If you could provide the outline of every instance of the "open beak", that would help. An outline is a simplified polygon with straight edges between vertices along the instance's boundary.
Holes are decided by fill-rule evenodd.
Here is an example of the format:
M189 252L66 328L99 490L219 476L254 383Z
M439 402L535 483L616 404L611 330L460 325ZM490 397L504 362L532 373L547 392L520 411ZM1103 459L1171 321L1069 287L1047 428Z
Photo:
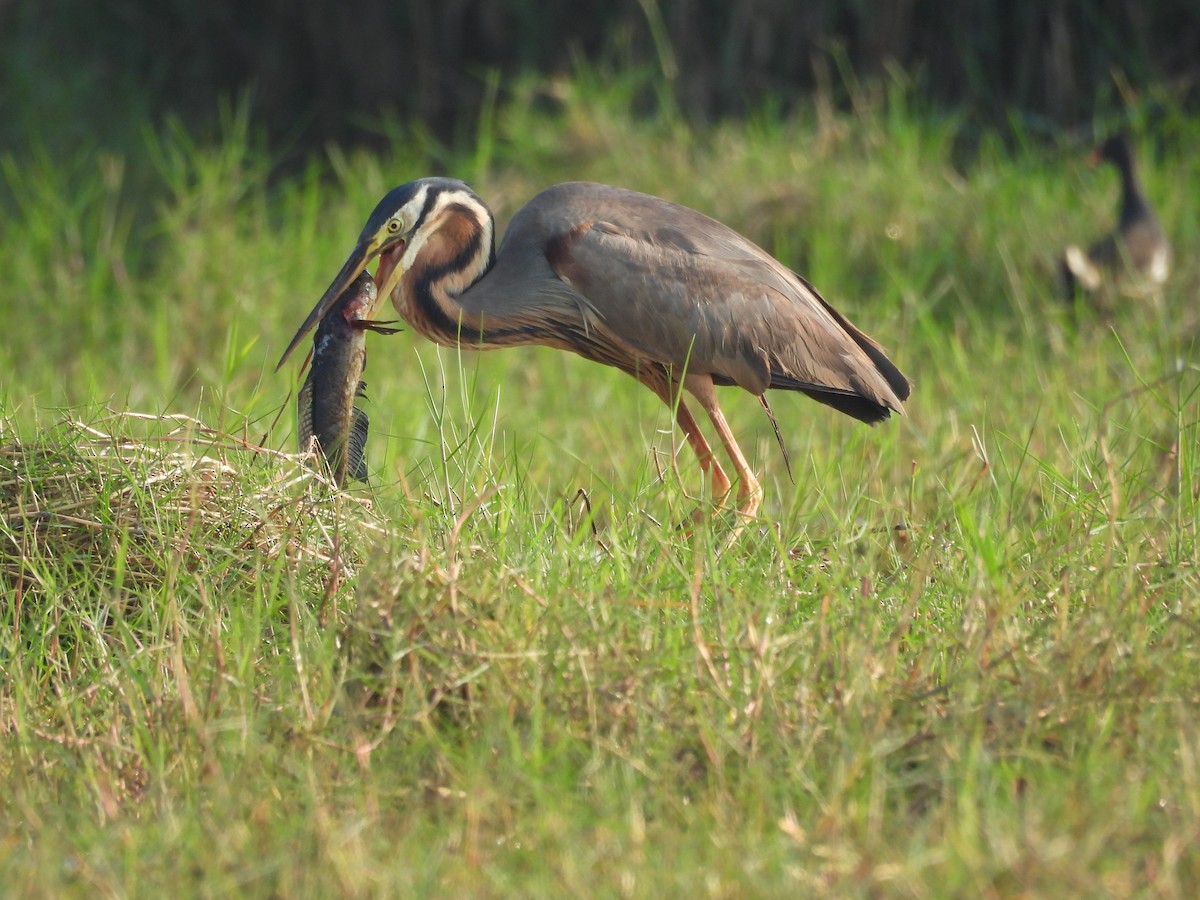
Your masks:
M366 267L379 248L368 241L360 241L356 246L333 281L324 293L295 335L277 364L276 371L280 369L298 345L305 337L324 317L342 294Z

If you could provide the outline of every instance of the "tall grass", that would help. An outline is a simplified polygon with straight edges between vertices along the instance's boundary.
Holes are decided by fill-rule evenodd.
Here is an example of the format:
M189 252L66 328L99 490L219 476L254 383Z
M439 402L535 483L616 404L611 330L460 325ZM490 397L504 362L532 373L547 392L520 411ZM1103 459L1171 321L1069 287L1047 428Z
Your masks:
M117 157L5 161L4 178L18 205L0 227L6 338L0 345L2 565L8 604L0 610L0 767L9 789L0 811L0 878L14 893L509 894L1192 895L1200 877L1192 847L1200 833L1196 532L1199 513L1196 224L1188 206L1200 179L1190 155L1143 140L1144 181L1176 243L1177 270L1159 305L1120 305L1110 319L1058 300L1052 259L1064 242L1092 237L1115 209L1115 179L1079 165L1079 148L985 138L964 163L958 122L936 119L905 91L863 94L851 115L824 109L699 130L626 112L637 82L602 87L582 77L495 107L472 150L457 153L396 125L391 155L346 154L279 180L244 111L228 114L224 141L209 146L170 126L148 137L149 175ZM791 482L756 402L730 389L721 399L768 492L761 520L722 553L730 521L719 516L689 537L674 528L704 499L700 473L673 432L670 411L623 374L538 348L481 354L434 349L408 333L370 341L371 484L337 500L292 456L291 370L271 371L285 342L345 257L369 209L392 184L435 170L469 173L502 222L540 186L571 177L619 182L699 207L764 243L887 347L916 384L906 417L869 430L799 397L773 401L796 470ZM188 415L208 427L110 416L105 410ZM173 451L191 462L163 473Z

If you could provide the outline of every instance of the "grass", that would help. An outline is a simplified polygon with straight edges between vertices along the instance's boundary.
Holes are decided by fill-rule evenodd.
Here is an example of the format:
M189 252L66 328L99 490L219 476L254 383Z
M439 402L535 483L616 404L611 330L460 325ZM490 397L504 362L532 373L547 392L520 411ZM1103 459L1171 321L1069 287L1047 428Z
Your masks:
M1051 262L1060 245L1092 236L1116 203L1112 173L1084 171L1072 149L985 137L967 164L958 159L959 123L934 117L905 92L861 97L854 110L691 130L675 118L641 121L622 111L635 84L602 88L584 78L495 107L475 153L458 155L397 128L394 158L352 154L278 182L242 111L228 114L225 140L210 147L169 126L149 138L147 171L123 157L6 160L8 215L0 226L6 339L0 346L0 531L1 730L0 879L13 894L500 895L1193 895L1200 878L1193 847L1200 836L1200 635L1194 610L1198 511L1196 297L1196 121L1177 115L1144 179L1176 244L1177 270L1160 306L1121 306L1110 321L1057 300ZM534 349L477 355L435 349L406 334L370 342L371 486L335 496L291 454L293 372L272 373L279 351L348 251L368 210L390 185L435 170L468 172L503 222L542 183L587 177L654 191L708 211L771 248L887 347L916 385L906 418L869 430L797 396L773 401L795 463L792 483L753 398L725 391L725 409L767 488L762 519L723 554L724 519L686 539L673 529L704 491L696 465L677 449L669 412L629 378L560 353Z

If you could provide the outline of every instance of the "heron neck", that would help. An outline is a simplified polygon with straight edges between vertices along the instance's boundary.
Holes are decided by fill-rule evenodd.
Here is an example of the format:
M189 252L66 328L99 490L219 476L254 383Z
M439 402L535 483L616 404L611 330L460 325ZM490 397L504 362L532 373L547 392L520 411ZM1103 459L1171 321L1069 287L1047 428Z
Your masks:
M1146 202L1130 156L1124 156L1114 162L1120 174L1121 186L1121 223L1125 224L1141 216L1146 206Z
M466 300L481 284L495 264L494 227L489 215L486 223L466 214L454 220L453 227L444 227L431 237L401 283L403 293L402 314L417 331L442 346L468 346L479 350L504 345L488 329L483 310Z

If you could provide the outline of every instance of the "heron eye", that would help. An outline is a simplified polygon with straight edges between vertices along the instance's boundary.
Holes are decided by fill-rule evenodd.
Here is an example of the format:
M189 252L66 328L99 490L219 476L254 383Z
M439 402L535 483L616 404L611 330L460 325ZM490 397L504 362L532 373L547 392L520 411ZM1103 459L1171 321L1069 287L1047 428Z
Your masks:
M388 221L386 228L389 234L397 234L401 232L403 224L401 219L397 218L393 218Z

